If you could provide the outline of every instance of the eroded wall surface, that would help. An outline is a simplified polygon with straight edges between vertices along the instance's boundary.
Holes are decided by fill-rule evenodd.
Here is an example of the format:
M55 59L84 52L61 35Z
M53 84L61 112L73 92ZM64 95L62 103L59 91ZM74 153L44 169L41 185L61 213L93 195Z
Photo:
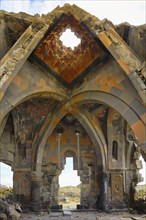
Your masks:
M91 209L95 208L107 211L111 208L133 207L133 189L141 179L139 172L141 168L140 155L146 158L145 116L146 112L145 107L145 62L146 56L144 46L146 40L145 25L135 27L128 24L122 24L115 27L110 21L106 20L101 21L76 6L65 5L64 7L56 9L52 12L42 16L33 16L22 13L17 14L0 11L1 26L0 45L1 68L0 113L0 141L1 161L12 166L14 173L14 192L16 200L28 207L37 210L43 207L54 206L58 204L59 176L64 168L66 157L73 157L74 167L78 172L81 182L81 189L80 202L83 207ZM79 45L73 50L66 48L60 40L60 36L68 26L81 41Z

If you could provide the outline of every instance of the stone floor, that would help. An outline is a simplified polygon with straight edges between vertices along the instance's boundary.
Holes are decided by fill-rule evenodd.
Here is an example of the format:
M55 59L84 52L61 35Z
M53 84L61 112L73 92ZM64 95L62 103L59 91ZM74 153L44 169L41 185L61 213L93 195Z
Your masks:
M22 214L21 218L19 219L24 220L31 220L29 219L36 220L71 220L69 219L78 220L133 220L146 220L146 215L142 215L134 214L134 215L127 213L115 213L109 214L93 212L71 212L71 216L65 216L64 217L63 212L52 212L49 214L45 213L33 214Z

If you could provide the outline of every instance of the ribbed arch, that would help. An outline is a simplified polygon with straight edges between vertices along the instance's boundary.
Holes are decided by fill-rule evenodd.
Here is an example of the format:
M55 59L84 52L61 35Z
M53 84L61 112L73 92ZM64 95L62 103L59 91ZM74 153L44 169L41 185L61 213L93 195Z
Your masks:
M44 150L47 139L50 136L57 125L61 120L68 112L65 107L65 106L60 107L57 111L53 113L51 119L47 121L44 125L44 130L42 127L41 131L42 132L38 134L38 137L34 144L33 155L33 167L34 171L41 172L41 167L43 155ZM78 109L73 108L72 112L69 112L74 115L75 119L76 117L77 119L84 128L89 135L92 142L95 147L96 154L98 155L98 162L100 165L100 169L102 168L104 171L106 168L106 157L105 152L104 150L106 146L103 145L104 142L106 144L104 137L104 136L99 135L98 132L93 126L91 122L83 112L77 108ZM102 138L102 142L101 140Z
M109 93L97 91L94 91L90 92L85 92L74 96L70 101L70 105L80 105L91 102L96 102L104 104L111 107L117 111L128 123L134 132L138 139L140 145L145 146L146 146L145 133L146 125L144 116L143 116L146 111L146 110L141 104L141 110L142 114L140 115L136 107L132 107L118 97Z

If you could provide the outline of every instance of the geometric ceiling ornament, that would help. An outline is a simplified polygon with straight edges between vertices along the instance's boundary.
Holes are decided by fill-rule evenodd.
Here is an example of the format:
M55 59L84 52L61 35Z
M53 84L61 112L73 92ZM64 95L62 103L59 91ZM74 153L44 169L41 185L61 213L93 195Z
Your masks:
M60 80L61 78L65 84L70 86L75 81L89 69L90 65L93 65L95 61L98 61L104 54L105 56L105 51L101 47L93 38L87 29L81 25L81 24L71 13L67 13L62 15L62 17L58 19L58 21L47 33L44 38L38 46L34 51L33 55L39 63ZM62 38L63 34L67 31L70 31L78 41L77 45L72 48L72 43L66 46ZM69 38L68 41L74 41Z
M69 28L65 30L62 34L60 38L60 39L62 42L62 44L66 47L70 47L73 51L75 48L76 47L80 44L81 40L81 39L76 36L71 30L71 28L70 30Z

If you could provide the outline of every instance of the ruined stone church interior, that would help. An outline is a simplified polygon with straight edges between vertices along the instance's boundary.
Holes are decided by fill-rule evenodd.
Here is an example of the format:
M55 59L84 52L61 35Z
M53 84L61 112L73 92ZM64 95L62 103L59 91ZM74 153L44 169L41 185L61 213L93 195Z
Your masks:
M68 157L73 157L73 169L77 171L81 184L81 191L79 208L106 210L114 208L132 207L134 197L133 189L142 178L139 172L141 167L140 155L146 162L146 70L145 66L146 56L145 44L146 40L146 25L132 26L127 23L115 25L107 19L101 20L75 5L66 4L62 7L58 7L47 14L33 16L22 12L16 14L4 11L0 11L0 47L1 71L0 76L1 80L0 87L0 161L11 166L13 173L13 187L15 199L21 203L22 207L26 207L34 210L45 209L49 207L59 206L59 177L64 169ZM64 44L61 38L66 31L70 31L79 42L73 47Z

